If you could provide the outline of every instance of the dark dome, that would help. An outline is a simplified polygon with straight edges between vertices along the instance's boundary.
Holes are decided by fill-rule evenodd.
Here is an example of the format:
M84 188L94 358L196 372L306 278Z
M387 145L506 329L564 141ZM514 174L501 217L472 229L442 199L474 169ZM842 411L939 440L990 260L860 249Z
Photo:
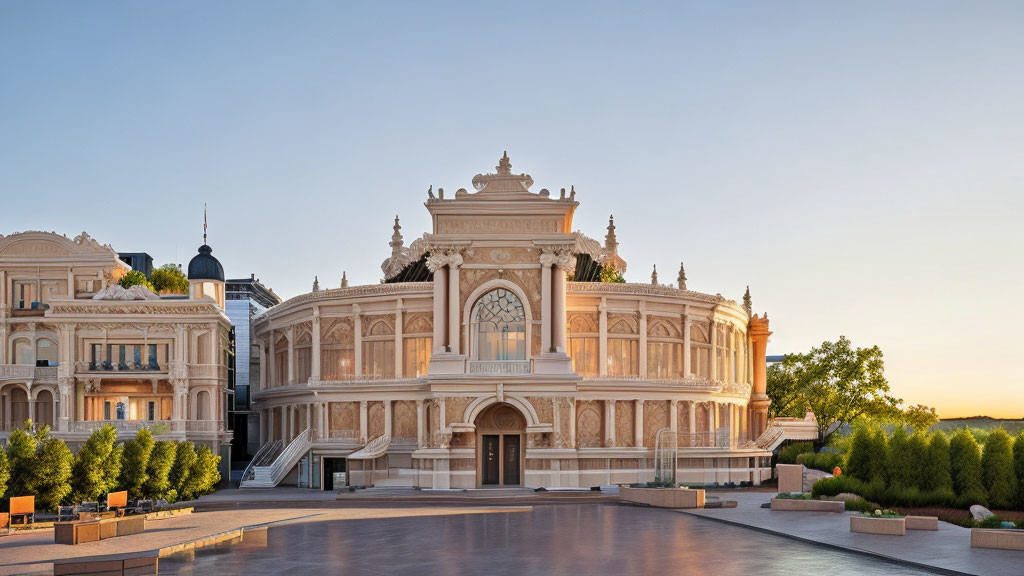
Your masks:
M216 280L222 282L226 281L223 268L220 262L216 258L212 256L212 248L204 243L198 250L198 254L189 262L188 269L188 280Z

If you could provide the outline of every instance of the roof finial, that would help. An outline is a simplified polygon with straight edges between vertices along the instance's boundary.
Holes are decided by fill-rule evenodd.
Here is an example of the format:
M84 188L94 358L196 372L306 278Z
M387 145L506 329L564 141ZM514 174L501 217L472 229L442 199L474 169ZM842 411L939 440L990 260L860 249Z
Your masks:
M506 175L511 174L511 163L506 151L504 151L502 157L499 161L499 163L496 167L497 173Z
M401 228L398 215L395 216L393 231L393 235L389 245L392 249L392 256L400 255L403 247L404 241L403 237L400 232Z
M318 292L319 290L318 276L316 276L315 275L313 284L312 289L313 292Z
M686 281L687 279L683 262L680 262L680 266L679 273L677 279L678 288L681 290L686 290Z
M343 275L341 281L341 288L347 288L348 286L347 274L346 271L343 271Z
M749 316L752 312L752 302L749 287L748 285L744 294L743 299L743 308L745 309Z
M570 191L569 199L572 200L574 200L575 194L574 184L573 186L572 184Z
M654 285L658 285L658 276L656 267L656 263L653 268L652 274L651 277L651 284Z
M614 219L613 215L610 214L605 241L605 248L609 253L614 254L617 250L618 245L615 230Z
M203 244L207 246L207 205L204 201L204 212L203 235Z

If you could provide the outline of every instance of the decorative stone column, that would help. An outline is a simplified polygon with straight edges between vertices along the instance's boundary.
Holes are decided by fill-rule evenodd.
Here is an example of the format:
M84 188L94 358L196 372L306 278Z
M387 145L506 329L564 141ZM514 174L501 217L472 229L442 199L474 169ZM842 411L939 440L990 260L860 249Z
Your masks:
M616 436L615 432L616 428L615 405L616 400L604 400L605 414L605 447L614 447L616 443Z
M362 325L360 308L358 304L353 304L352 309L353 330L354 338L354 378L359 379L363 376L362 357Z
M294 347L295 333L294 326L290 326L285 333L288 346L287 355L288 359L287 374L287 380L286 385L293 385L295 382L295 354Z
M697 438L696 421L696 409L694 400L693 401L688 402L688 432L690 436L688 443L689 446L693 446L695 442L693 440Z
M639 448L644 447L644 400L635 400L634 419L634 445Z
M320 342L321 338L320 319L320 311L319 306L313 306L313 312L312 329L311 380L317 384L321 378L321 357Z
M444 352L447 344L447 333L445 325L447 314L447 291L446 272L447 256L440 252L432 253L425 263L433 275L433 337L432 346L434 354Z
M463 258L461 254L457 252L452 252L448 258L449 273L448 300L448 344L453 354L460 354L460 344L461 340L460 333L460 279L459 268L463 262Z
M552 326L553 322L552 315L553 309L552 296L552 267L557 261L557 255L552 251L543 251L540 257L541 271L541 353L543 354L552 352Z
M683 377L688 378L693 374L691 352L691 316L689 310L689 305L684 306L684 313L682 318L683 322Z
M59 398L60 413L55 409L54 414L57 419L55 421L58 431L66 432L70 430L70 422L73 417L74 379L70 377L62 377L58 379L58 394L55 398L55 402Z
M718 370L718 354L717 331L717 324L713 314L710 324L711 361L710 370L710 379L714 381L719 379Z
M403 310L404 306L403 299L399 298L396 303L394 339L395 343L394 361L395 363L394 374L396 378L400 379L407 376L404 373L404 357L403 334L404 329L403 322Z
M678 400L674 399L670 401L670 428L673 432L678 434Z
M416 413L417 423L417 448L425 448L425 429L424 406L424 400L420 400L417 400L417 409Z
M767 413L770 400L766 393L766 348L768 339L772 333L769 329L769 320L766 313L763 317L755 316L751 317L749 324L749 331L751 342L751 352L753 368L753 384L751 394L751 421L748 426L751 430L751 436L756 439L767 427Z
M270 329L269 334L269 350L268 373L268 377L263 385L265 390L281 384L277 382L276 359L276 339L274 331Z
M608 353L607 314L607 301L606 297L602 296L599 306L599 348L598 371L600 377L607 377Z
M552 345L556 353L565 354L567 349L566 338L566 287L567 275L573 273L575 266L575 255L570 251L563 250L558 252L553 271L552 302L552 326L553 332Z
M648 368L647 363L648 359L647 324L646 301L642 300L639 303L639 374L640 378L647 378L647 374Z
M364 443L368 441L368 404L365 400L359 402L360 436L360 441Z

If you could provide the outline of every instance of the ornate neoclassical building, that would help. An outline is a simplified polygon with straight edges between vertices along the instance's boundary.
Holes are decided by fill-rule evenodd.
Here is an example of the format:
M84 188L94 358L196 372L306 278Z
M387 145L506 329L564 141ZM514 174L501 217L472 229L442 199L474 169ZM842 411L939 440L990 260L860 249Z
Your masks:
M27 420L51 426L54 435L76 445L81 443L98 427L112 423L124 439L147 427L160 439L190 440L208 445L228 463L231 435L225 426L230 323L224 312L224 271L204 243L189 266L190 295L160 296L139 285L124 291L116 282L130 269L109 245L102 245L84 232L73 239L51 232L23 232L0 237L0 371L0 440Z
M392 484L439 488L468 488L489 486L582 487L653 479L655 438L662 429L676 432L678 480L703 483L758 482L770 476L769 454L754 442L766 427L765 347L769 334L767 317L750 316L749 304L688 290L682 268L676 285L621 283L626 264L619 255L614 224L610 219L604 245L572 229L576 191L531 193L532 177L513 173L506 154L492 173L475 176L472 192L460 188L453 196L430 189L426 203L434 229L406 246L396 219L382 284L314 290L273 307L255 321L261 387L255 398L261 421L261 440L268 448L247 477L249 486L291 482L313 486L330 482L330 472L347 469L349 484Z

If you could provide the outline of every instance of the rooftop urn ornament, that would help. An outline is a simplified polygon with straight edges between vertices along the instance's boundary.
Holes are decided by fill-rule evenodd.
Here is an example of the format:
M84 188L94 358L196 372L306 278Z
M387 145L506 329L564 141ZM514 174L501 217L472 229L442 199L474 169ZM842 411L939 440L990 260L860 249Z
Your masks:
M315 275L313 284L312 289L313 292L319 292L319 288L318 277L316 276Z
M569 200L574 200L575 194L574 184L573 186L572 184L570 191Z
M748 285L745 292L743 296L742 304L744 309L745 309L749 316L752 312L752 302L749 287Z
M687 279L683 262L681 262L680 265L679 273L677 277L677 282L679 290L687 290L686 283Z
M341 281L341 288L347 288L348 286L347 274L346 271L343 271L343 275Z
M656 265L654 265L651 277L651 284L654 285L658 285L658 276L657 272Z

